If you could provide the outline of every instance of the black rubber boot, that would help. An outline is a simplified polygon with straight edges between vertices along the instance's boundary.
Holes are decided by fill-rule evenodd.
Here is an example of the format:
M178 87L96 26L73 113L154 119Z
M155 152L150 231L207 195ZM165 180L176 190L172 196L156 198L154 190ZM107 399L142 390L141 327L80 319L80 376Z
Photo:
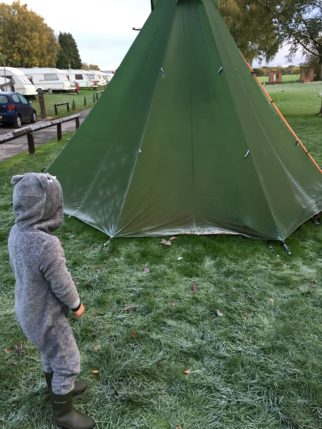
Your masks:
M85 391L87 387L87 385L84 380L80 379L76 380L75 380L74 386L74 390L72 392L73 396L79 395ZM48 373L44 372L44 374L48 388L48 389L50 393L52 392L51 381L52 383L53 373Z
M95 425L95 421L91 418L84 414L76 410L73 406L73 397L72 392L65 395L57 395L51 392L51 397L53 409L53 421L60 427L66 429L92 429Z

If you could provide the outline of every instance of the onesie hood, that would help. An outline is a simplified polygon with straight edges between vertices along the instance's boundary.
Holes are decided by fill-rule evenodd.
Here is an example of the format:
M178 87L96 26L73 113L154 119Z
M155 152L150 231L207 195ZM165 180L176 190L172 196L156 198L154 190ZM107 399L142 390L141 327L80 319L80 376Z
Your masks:
M16 219L16 224L19 228L41 230L47 232L55 231L63 222L63 195L60 183L55 177L45 173L26 173L28 174L14 176L11 182L14 186L13 195L13 207Z

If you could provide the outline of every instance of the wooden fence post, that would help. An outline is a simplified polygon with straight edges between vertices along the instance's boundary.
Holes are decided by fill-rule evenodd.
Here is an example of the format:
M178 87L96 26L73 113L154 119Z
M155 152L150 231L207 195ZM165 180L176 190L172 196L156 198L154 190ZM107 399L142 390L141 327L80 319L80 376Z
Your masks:
M29 154L34 154L35 152L34 136L32 131L27 133L28 148Z
M6 134L0 135L0 144L8 142L14 140L19 137L27 136L28 150L30 154L34 154L36 150L35 149L34 132L55 126L57 127L57 139L59 142L62 138L62 124L72 120L76 120L76 130L80 125L80 114L75 114L65 118L53 120L48 122L34 124L29 127L22 128L18 130L13 131Z
M39 103L40 107L40 115L41 119L46 119L47 113L46 115L46 110L44 96L43 92L40 92L38 96Z
M59 142L62 138L62 125L63 124L59 123L57 125L57 139Z

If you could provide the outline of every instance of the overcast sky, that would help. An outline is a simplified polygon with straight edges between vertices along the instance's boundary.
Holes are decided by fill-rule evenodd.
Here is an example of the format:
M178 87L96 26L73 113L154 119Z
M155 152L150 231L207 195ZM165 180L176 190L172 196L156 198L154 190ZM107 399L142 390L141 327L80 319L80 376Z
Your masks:
M57 0L53 1L43 0L21 0L21 4L27 4L28 8L43 17L47 25L52 28L57 35L61 32L68 32L72 34L77 44L82 61L87 63L96 64L103 70L112 70L118 67L138 33L131 27L142 27L151 11L151 0ZM12 4L12 0L1 0L1 3Z
M253 67L258 67L267 65L272 66L285 66L291 64L298 65L305 62L305 59L302 54L302 51L298 51L292 61L289 61L287 58L289 50L288 46L283 46L279 51L273 60L267 64L266 61L261 62L263 63L258 63L258 61L254 61L253 63Z
M57 0L53 1L43 0L21 0L21 4L27 4L29 9L43 17L45 21L54 31L57 35L61 32L70 32L76 41L83 62L98 65L101 70L113 70L118 67L137 35L132 27L141 28L151 12L151 0ZM287 50L283 49L269 65L285 65L290 62L285 58ZM298 55L292 63L300 63L302 59ZM3 3L11 4L13 0L0 0ZM258 65L255 61L254 66Z

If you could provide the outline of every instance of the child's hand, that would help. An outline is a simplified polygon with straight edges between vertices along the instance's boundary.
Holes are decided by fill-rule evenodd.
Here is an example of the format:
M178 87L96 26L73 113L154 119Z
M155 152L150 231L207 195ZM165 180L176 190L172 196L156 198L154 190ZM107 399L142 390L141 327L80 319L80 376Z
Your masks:
M74 312L72 312L73 317L77 319L81 318L85 312L85 308L83 304L81 304L78 310Z

